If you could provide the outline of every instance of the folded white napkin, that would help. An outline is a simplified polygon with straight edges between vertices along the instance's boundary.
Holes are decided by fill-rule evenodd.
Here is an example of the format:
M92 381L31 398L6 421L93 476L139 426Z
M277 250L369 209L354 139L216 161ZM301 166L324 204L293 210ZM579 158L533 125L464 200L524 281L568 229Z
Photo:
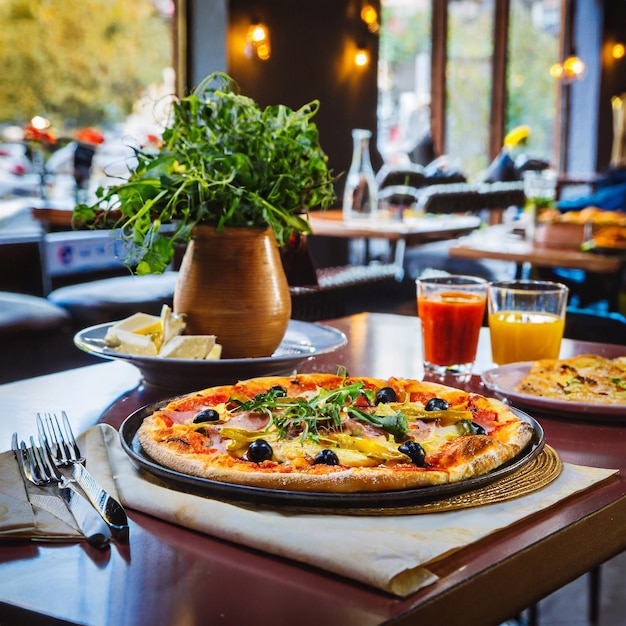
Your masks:
M493 532L549 507L558 501L605 479L617 471L564 464L562 474L553 482L539 491L511 501L464 510L413 515L381 516L358 516L303 513L281 513L274 510L256 510L176 491L145 472L138 470L121 447L118 433L111 426L101 425L85 431L81 445L87 457L89 471L113 494L117 493L125 506L210 535L324 569L367 584L399 596L406 596L438 579L427 568L428 564Z
M37 541L75 541L83 538L65 504L57 497L30 484L24 485L13 451L0 453L0 540L31 539Z

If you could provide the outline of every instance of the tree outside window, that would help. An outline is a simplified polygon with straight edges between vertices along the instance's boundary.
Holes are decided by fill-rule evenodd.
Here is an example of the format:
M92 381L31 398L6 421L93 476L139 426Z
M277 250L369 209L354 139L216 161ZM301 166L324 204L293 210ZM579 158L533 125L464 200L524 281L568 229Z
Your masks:
M115 161L116 153L127 155L122 146L131 135L137 143L143 144L160 131L160 123L165 113L164 102L173 94L175 87L173 64L174 50L174 4L171 0L5 0L0 5L0 62L3 68L2 85L0 92L0 128L5 142L19 137L18 129L27 127L36 116L46 123L59 149L68 143L73 143L85 128L96 128L106 139L99 149Z

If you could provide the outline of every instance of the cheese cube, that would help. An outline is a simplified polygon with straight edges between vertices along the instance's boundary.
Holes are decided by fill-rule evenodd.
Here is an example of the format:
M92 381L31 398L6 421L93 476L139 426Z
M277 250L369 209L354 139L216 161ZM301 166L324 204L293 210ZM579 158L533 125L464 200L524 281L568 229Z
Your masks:
M162 343L165 344L169 342L174 336L182 334L186 324L185 323L184 315L175 313L172 310L168 305L163 305L161 312L161 322L163 335L163 339Z
M215 335L177 335L164 344L159 353L160 357L168 358L191 359L204 359L215 344Z
M138 334L123 330L117 330L115 340L112 346L115 351L125 354L139 356L157 356L157 350L156 346L152 340L151 336Z
M105 338L106 343L116 344L119 337L119 332L125 332L143 335L160 335L162 332L161 318L157 316L141 313L135 313L127 318L111 326L107 331Z
M208 353L205 358L207 360L218 360L221 358L222 346L221 344L215 343L215 344Z

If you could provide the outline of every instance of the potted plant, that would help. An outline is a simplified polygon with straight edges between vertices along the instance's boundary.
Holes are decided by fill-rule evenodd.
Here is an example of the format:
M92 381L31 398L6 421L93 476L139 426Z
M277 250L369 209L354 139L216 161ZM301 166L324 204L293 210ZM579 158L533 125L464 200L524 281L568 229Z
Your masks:
M137 163L126 180L105 189L99 188L95 205L77 205L73 221L87 228L116 228L129 241L134 271L138 274L162 273L170 263L176 243L189 242L181 267L174 299L174 309L187 315L188 332L215 334L224 347L223 356L233 358L269 355L281 341L291 312L289 294L277 246L285 244L293 233L310 233L307 215L311 208L327 208L335 200L334 179L319 143L317 127L312 120L320 105L316 100L295 111L281 104L260 108L253 100L239 93L238 85L227 75L220 72L207 76L191 94L173 103L171 119L165 130L158 151L136 150ZM259 347L251 345L259 341L265 345Z

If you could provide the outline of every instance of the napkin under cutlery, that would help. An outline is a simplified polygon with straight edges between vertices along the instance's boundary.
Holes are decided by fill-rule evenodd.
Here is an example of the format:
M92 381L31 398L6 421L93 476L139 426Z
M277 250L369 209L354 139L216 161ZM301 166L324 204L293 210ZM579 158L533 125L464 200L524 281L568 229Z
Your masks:
M41 541L75 541L81 539L82 535L69 511L61 499L54 495L47 494L36 486L24 482L13 452L0 453L0 539L29 539Z

